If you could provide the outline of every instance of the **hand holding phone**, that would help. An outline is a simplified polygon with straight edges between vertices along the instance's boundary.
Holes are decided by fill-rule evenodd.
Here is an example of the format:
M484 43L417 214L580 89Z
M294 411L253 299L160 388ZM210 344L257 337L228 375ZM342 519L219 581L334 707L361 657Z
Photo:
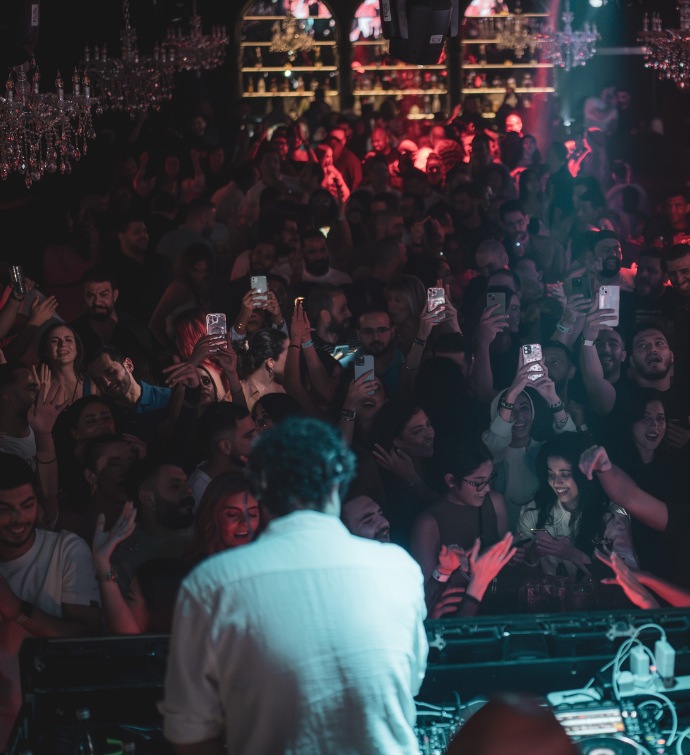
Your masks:
M544 371L542 363L542 348L540 344L526 344L521 347L521 361L523 365L530 365L528 369L529 374L528 379L533 382L541 379L544 375Z
M268 288L267 281L267 277L262 275L263 276L251 276L250 283L251 287L254 292L254 298L256 301L263 302L267 301L267 294Z
M620 287L615 285L603 285L599 288L598 297L598 309L610 309L614 310L614 314L602 323L610 327L616 327L619 323L620 301Z

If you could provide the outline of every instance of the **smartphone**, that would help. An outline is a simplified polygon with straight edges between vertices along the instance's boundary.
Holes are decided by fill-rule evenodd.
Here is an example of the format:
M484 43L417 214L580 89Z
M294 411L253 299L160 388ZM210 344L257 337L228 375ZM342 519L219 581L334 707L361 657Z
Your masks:
M541 364L542 358L542 349L540 344L526 344L521 347L521 359L523 365L530 364L528 379L532 381L539 380L543 375L543 368Z
M267 301L267 293L268 289L266 276L252 276L250 280L252 290L253 290L258 294L255 298L260 301Z
M22 266L14 265L9 267L11 287L15 295L20 296L25 295L26 291L24 272Z
M519 548L534 542L534 537L524 537L524 538L517 540L513 542L513 547Z
M305 298L306 297L299 296L294 299L294 305L295 307L300 303L304 304Z
M590 278L586 276L581 277L577 276L566 281L566 292L568 296L579 294L588 299L592 299L592 290Z
M619 325L620 299L620 287L613 285L608 286L604 285L599 288L598 301L598 309L614 309L616 313L603 323L611 327Z
M210 313L206 315L206 331L208 335L226 335L227 331L226 316L224 313Z
M374 359L373 355L368 355L360 354L355 358L354 367L354 373L355 379L358 379L367 372L371 372L371 373L365 382L367 382L374 379Z
M547 529L541 528L533 528L530 530L533 534L542 533L550 534Z
M442 288L430 287L427 291L427 311L430 313L445 306L446 298L445 290Z
M494 313L503 315L506 314L506 300L505 293L499 292L488 292L486 296L486 308L488 309L498 304L498 306Z

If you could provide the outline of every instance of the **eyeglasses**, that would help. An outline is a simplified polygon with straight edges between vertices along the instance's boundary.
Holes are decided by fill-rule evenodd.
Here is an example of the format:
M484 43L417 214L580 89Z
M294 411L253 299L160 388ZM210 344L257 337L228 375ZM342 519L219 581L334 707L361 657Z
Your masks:
M498 473L494 472L485 480L481 481L476 481L464 478L462 478L462 481L465 482L476 489L478 491L485 489L491 486L491 485L496 478L497 474Z
M387 327L382 326L375 328L368 327L359 329L360 334L367 336L379 335L383 335L389 332L392 328L392 326Z

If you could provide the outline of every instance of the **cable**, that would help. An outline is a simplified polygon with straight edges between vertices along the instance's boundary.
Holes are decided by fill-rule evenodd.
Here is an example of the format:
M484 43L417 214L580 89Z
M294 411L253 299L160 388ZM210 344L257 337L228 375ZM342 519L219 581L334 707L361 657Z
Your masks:
M687 738L690 733L690 726L683 731L683 732L678 738L676 742L676 755L683 755L682 749L682 745L683 741Z

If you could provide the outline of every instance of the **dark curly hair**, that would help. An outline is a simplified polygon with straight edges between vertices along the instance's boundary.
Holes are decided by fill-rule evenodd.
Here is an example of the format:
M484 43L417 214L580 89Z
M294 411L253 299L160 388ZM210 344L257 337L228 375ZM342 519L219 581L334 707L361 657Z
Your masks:
M274 516L284 516L295 510L304 508L322 511L335 486L343 498L356 470L355 454L345 445L337 429L318 420L301 418L289 418L279 426L262 435L251 451L247 469L250 488L257 499Z
M538 514L536 528L543 528L550 519L558 497L549 485L547 463L548 457L560 457L571 464L573 479L578 488L578 508L571 516L570 523L571 534L576 547L591 556L595 549L595 542L602 537L611 515L609 511L609 501L597 479L588 480L579 468L579 458L587 446L586 439L575 433L566 432L544 443L537 456L536 463L536 470L540 485L534 498Z
M238 374L241 379L246 379L259 368L269 359L277 360L285 349L285 341L288 337L282 330L272 329L261 329L250 336L247 342L247 349L238 351Z

